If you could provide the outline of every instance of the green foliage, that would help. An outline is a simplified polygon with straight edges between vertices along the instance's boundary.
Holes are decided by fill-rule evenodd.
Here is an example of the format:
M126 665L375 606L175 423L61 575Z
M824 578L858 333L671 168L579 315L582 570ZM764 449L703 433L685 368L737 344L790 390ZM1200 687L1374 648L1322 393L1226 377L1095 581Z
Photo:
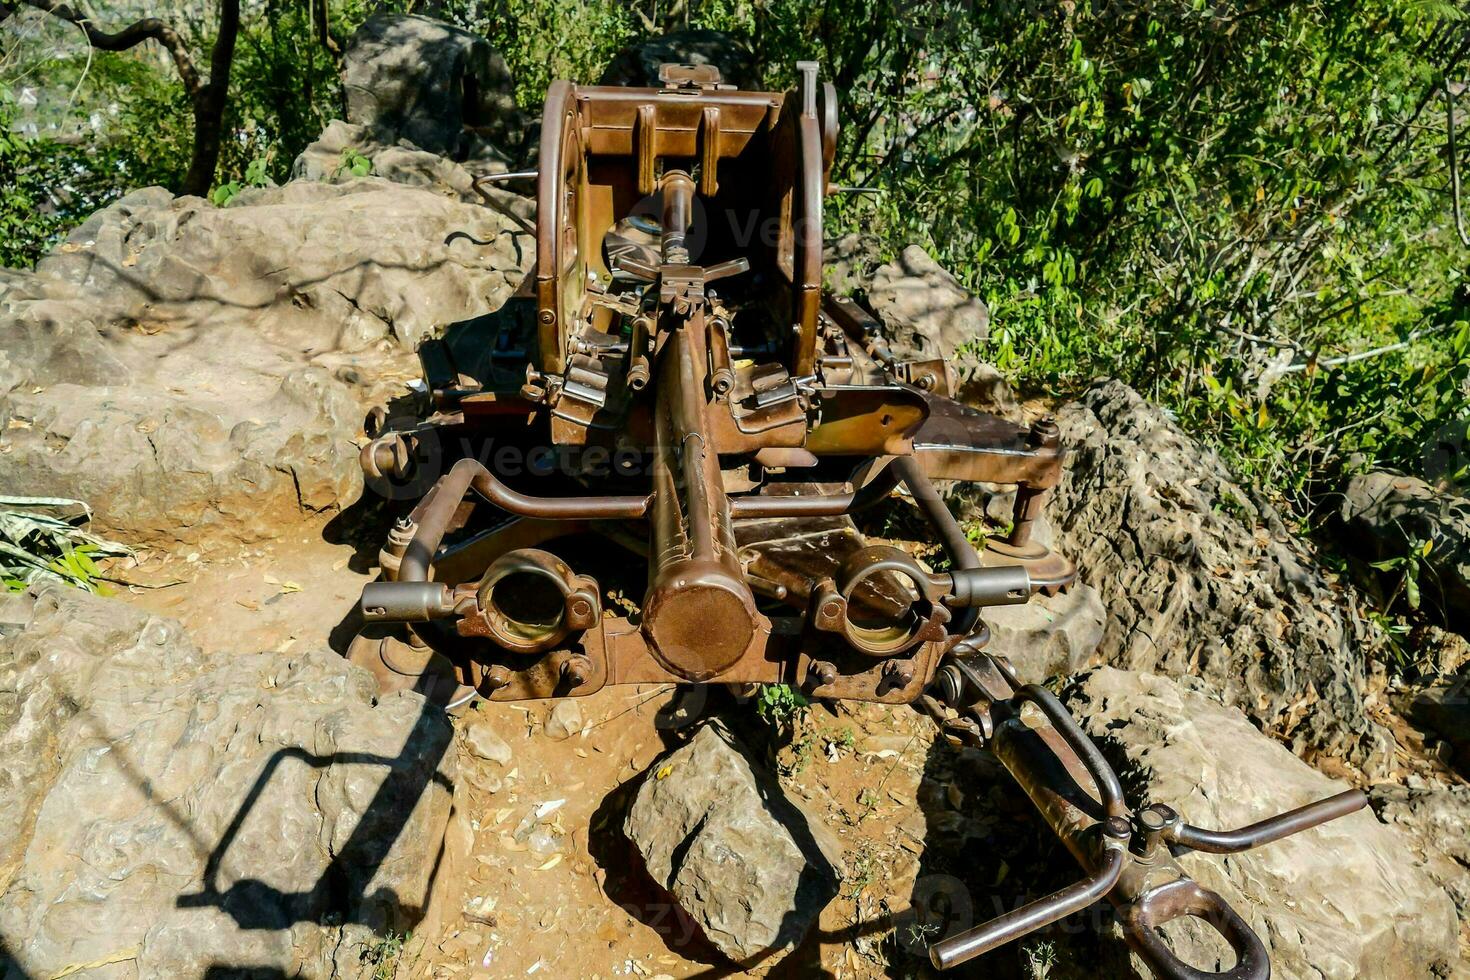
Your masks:
M131 554L126 547L88 533L83 529L90 518L90 509L81 501L59 498L0 496L0 585L7 591L20 591L40 581L60 581L89 591L106 594L107 590L94 558Z
M371 976L373 980L390 980L397 976L399 965L405 943L411 938L411 932L400 933L389 931L386 935L376 938L374 942L364 945L360 957L361 962L372 969Z
M863 80L847 88L840 179L884 192L833 200L834 228L874 234L887 255L909 240L923 243L991 305L994 327L979 352L1038 388L1063 393L1102 373L1118 376L1175 410L1188 427L1217 443L1242 473L1306 503L1317 489L1311 482L1349 454L1413 468L1427 435L1465 409L1464 352L1443 342L1456 311L1466 251L1449 228L1440 77L1458 67L1459 35L1437 9L1399 0L1276 5L1174 2L1122 8L1103 3L937 3L900 9L879 2L822 4L818 24L836 7L874 28L856 57L842 33L813 32L830 75ZM1391 347L1361 361L1349 355Z
M28 267L53 247L67 231L117 195L108 167L117 165L116 157L104 150L92 150L86 146L49 137L27 136L16 128L14 101L10 93L0 88L0 267Z
M797 690L784 684L761 685L756 696L757 713L760 718L778 729L789 728L809 707L810 701Z
M229 181L216 187L209 198L216 206L225 207L247 187L268 187L271 181L267 173L270 162L268 155L251 161L241 179Z
M366 177L373 173L373 164L371 159L352 147L346 147L343 151L338 165L332 175L333 179L345 173L355 177Z
M1432 541L1415 542L1411 542L1407 552L1403 555L1372 563L1372 567L1382 571L1400 571L1398 582L1384 603L1385 609L1389 609L1401 594L1411 610L1419 610L1421 602L1421 592L1419 583L1420 573L1425 561L1432 550Z

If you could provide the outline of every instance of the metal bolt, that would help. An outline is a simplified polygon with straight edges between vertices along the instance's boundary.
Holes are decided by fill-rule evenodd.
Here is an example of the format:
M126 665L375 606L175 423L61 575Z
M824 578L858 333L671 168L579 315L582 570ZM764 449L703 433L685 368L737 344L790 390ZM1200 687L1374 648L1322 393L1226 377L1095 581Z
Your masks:
M589 680L591 672L591 664L585 656L575 655L566 659L562 664L560 672L562 679L572 688L583 686Z
M1176 811L1164 804L1154 804L1138 812L1134 818L1142 838L1138 853L1146 860L1152 857L1163 843L1166 831L1178 822L1179 818Z
M911 661L905 660L889 660L884 665L882 672L883 676L895 686L902 687L907 686L912 680L914 676L914 667Z
M829 662L821 661L814 661L811 665L811 673L822 686L830 685L835 682L837 675L836 667Z
M836 619L841 615L842 611L841 603L837 600L833 599L824 603L821 608L821 614L824 618L831 619Z
M486 690L492 693L510 684L511 680L511 675L508 669L498 664L489 668L485 673L482 685Z
M1116 816L1107 818L1103 825L1103 832L1106 837L1116 840L1127 840L1131 835L1131 828L1127 819L1123 817Z
M549 325L555 322L556 318L554 311L547 309L542 309L539 314L538 319L543 324Z
M1047 417L1035 422L1030 429L1028 440L1032 446L1042 446L1056 443L1060 436L1058 423L1052 418Z
M571 613L574 618L581 619L590 615L592 610L591 604L584 598L578 598L572 603Z

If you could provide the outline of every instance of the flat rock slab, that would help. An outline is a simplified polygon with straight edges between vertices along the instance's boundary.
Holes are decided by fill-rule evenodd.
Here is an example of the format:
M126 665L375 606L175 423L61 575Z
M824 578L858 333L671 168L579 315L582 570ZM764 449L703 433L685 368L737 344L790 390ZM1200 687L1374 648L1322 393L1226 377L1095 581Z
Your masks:
M1403 830L1411 839L1416 857L1420 859L1426 872L1451 895L1462 919L1462 943L1464 967L1470 971L1470 786L1463 783L1439 783L1411 776L1406 785L1384 784L1374 787L1370 796L1371 804L1381 820Z
M785 796L773 774L752 763L750 753L717 721L704 724L688 744L655 762L635 798L625 822L625 831L643 856L652 879L672 894L714 945L733 960L749 968L766 969L797 945L838 889L841 847L826 827Z
M365 405L402 395L404 382L418 373L410 349L438 328L497 307L513 293L534 258L530 239L511 218L434 193L370 178L340 185L306 181L247 192L225 209L155 188L133 193L89 219L31 273L0 279L0 484L8 493L73 496L91 503L99 529L130 544L176 550L237 548L282 537L283 527L349 506L364 490L357 458Z
M1221 895L1250 925L1268 948L1275 977L1407 980L1447 975L1458 957L1456 911L1450 896L1417 861L1410 838L1365 810L1258 849L1231 856L1186 853L1180 862L1195 879ZM1124 757L1147 783L1152 800L1173 805L1187 822L1213 830L1239 827L1342 791L1348 787L1315 771L1281 745L1260 733L1240 712L1168 678L1104 667L1082 676L1067 693L1070 707L1092 737ZM1207 933L1209 927L1190 919L1164 932L1175 953L1193 966L1220 971L1232 965L1217 958L1222 944Z
M0 631L0 934L15 965L30 977L61 976L85 964L112 964L88 976L199 977L210 975L357 976L363 950L385 932L410 930L423 913L449 813L455 754L449 751L453 730L443 713L409 692L376 701L372 677L331 654L207 654L192 644L174 621L155 618L123 603L52 585L37 591L19 628Z

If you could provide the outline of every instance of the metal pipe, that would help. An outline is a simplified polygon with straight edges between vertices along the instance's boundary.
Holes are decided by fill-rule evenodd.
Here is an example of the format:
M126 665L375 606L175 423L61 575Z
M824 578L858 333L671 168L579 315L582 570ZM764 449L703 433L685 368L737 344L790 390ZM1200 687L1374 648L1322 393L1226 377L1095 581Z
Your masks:
M945 599L945 605L952 608L1023 604L1031 599L1031 584L1029 574L1024 566L1016 565L960 569L931 577L950 593Z
M1059 700L1048 690L1038 685L1027 685L1017 690L1016 699L1034 704L1041 710L1052 727L1079 758L1096 785L1107 817L1126 818L1128 810L1120 781L1109 763Z
M710 319L710 325L708 333L710 369L710 387L718 395L726 395L734 385L734 375L729 348L728 325L726 321L718 316Z
M731 516L736 519L835 516L852 513L882 501L900 481L893 461L886 462L867 484L853 491L839 494L799 496L770 496L757 494L730 498Z
M1082 880L959 935L941 941L930 948L930 959L937 969L946 970L972 959L1015 939L1047 926L1090 906L1108 893L1118 881L1126 862L1126 843L1114 837L1105 839L1103 861L1096 871Z
M455 512L471 489L493 504L515 515L546 519L638 519L648 514L651 498L647 496L610 496L551 498L526 495L507 487L478 461L467 458L459 460L433 488L417 510L418 529L403 555L397 578L401 582L427 581L429 568Z
M1033 730L1014 712L997 725L989 747L1037 807L1039 813L1089 873L1083 881L931 947L930 956L936 967L947 969L1069 915L1108 895L1118 884L1129 859L1128 847L1131 831L1119 781L1109 765L1050 692L1035 686L1021 687L1009 702L997 702L997 708L1027 702L1037 704L1050 724ZM1086 780L1090 777L1102 799L1101 818L1090 806ZM1007 686L973 675L970 682L984 691ZM1099 864L1096 846L1098 829L1102 834L1102 859ZM967 664L955 661L964 673L974 674Z
M633 391L639 391L646 387L651 377L651 366L648 353L651 322L648 316L640 315L634 318L631 338L627 353L626 385Z
M710 442L705 391L707 356L705 315L699 308L687 320L668 331L659 366L655 410L655 445L651 473L653 488L648 589L642 607L642 630L655 657L669 670L690 681L706 681L723 672L743 656L755 635L758 619L754 597L737 556L729 497L725 494L717 454Z
M1211 831L1181 823L1163 829L1164 837L1174 843L1198 851L1222 854L1236 853L1264 845L1362 809L1368 802L1366 795L1355 788L1235 830Z
M916 504L940 538L941 544L955 569L961 571L981 568L979 558L964 532L913 457L898 457L890 467L905 486ZM949 627L950 634L965 635L969 634L978 618L978 610L972 606L960 609Z
M445 583L421 581L381 581L369 583L364 588L359 603L365 622L419 622L452 617L455 611L451 591Z
M662 261L667 264L686 265L691 260L687 248L687 233L691 222L695 185L690 175L682 171L674 170L665 173L660 184L663 197L662 210Z
M494 183L518 179L533 179L539 176L539 170L530 170L481 175L475 179L475 183Z

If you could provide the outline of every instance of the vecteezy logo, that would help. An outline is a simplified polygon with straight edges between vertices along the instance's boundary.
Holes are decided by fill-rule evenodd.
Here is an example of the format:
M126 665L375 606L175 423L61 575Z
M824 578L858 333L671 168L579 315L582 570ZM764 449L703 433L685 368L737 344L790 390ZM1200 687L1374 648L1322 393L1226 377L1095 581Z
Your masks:
M911 954L925 956L929 947L941 939L966 931L973 924L974 916L970 892L958 878L944 874L930 874L918 878L914 883L910 907L896 916L894 921L896 942Z
M690 207L690 221L685 237L685 247L689 255L689 262L697 263L708 242L709 236L709 219L700 195L692 195ZM663 215L663 193L657 192L640 199L632 208L626 221L636 228L645 229L656 235L661 231Z

